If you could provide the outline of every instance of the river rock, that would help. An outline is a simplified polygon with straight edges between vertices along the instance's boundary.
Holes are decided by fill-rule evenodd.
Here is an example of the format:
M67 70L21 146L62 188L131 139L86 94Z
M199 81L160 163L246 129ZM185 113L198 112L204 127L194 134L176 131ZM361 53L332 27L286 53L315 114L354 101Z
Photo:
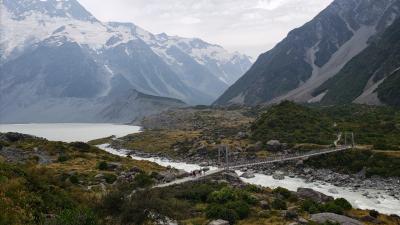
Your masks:
M253 173L249 171L244 173L240 176L247 179L254 178L255 177L254 173Z
M210 225L229 225L229 222L221 219L217 219L219 220L214 220L207 224Z
M334 188L332 188L328 190L328 192L334 194L338 194L338 191Z
M272 175L273 179L280 180L284 180L285 178L284 173L280 171L276 171L273 175L273 177Z
M333 197L328 196L324 194L313 190L309 188L298 188L297 191L297 195L302 198L308 198L318 203L324 203L333 200Z
M198 165L201 167L204 167L209 166L209 163L207 162L202 162Z
M311 220L318 223L324 223L329 222L338 223L341 225L362 225L362 223L354 219L344 216L332 213L320 213L316 214L312 214L311 216Z

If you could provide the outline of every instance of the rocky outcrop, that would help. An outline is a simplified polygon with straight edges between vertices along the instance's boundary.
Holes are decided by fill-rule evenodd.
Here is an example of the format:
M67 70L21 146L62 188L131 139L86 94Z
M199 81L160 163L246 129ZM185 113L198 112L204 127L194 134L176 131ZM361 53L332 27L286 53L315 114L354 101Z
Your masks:
M341 225L363 225L362 223L354 219L344 216L332 213L317 213L319 214L315 214L311 215L311 220L318 223L324 223L329 222L338 223Z
M12 132L7 132L9 133L0 133L0 141L7 142L15 142L20 140L29 139L42 139L44 138L40 138L30 135L24 134Z

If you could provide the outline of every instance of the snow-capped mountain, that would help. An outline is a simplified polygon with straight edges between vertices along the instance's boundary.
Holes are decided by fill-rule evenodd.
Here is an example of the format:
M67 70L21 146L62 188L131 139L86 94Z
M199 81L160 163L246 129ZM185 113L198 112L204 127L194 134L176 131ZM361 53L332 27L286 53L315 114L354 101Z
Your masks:
M81 112L80 121L88 120L90 114L107 115L107 117L93 116L95 121L109 120L126 122L135 118L136 112L132 112L132 116L124 115L124 118L117 118L109 113L101 114L103 110L111 105L118 108L115 102L126 104L123 99L128 97L134 91L144 96L152 95L166 97L157 99L159 103L165 100L167 104L159 104L165 107L170 103L174 106L183 104L169 98L179 99L190 104L206 104L211 102L245 71L250 65L249 57L236 53L230 54L221 47L209 44L198 39L190 39L168 36L164 34L154 35L130 23L104 23L99 21L87 11L75 0L2 0L0 6L1 13L0 36L0 94L0 122L17 122L23 117L14 115L12 111L25 111L25 122L29 121L29 110L39 115L31 116L37 121L46 121L47 117L39 114L61 109L71 114L81 109L88 114ZM97 110L89 110L85 105L90 105L96 103L92 108ZM136 104L138 102L132 101L128 104ZM71 120L67 117L63 122ZM39 110L42 106L47 108Z
M269 51L261 55L248 72L232 85L214 104L270 104L285 100L290 100L301 102L334 104L347 102L368 103L370 98L376 98L376 90L379 85L379 79L373 74L381 74L379 62L375 60L363 60L365 65L361 65L356 59L360 57L366 58L374 56L364 53L369 47L377 45L381 36L392 26L398 25L395 21L400 15L400 0L335 0L324 10L309 22L300 27L289 32L288 36ZM384 76L379 75L380 79L392 73L396 68L388 68ZM394 66L398 63L396 57L388 59ZM382 55L375 50L374 55ZM375 77L368 81L371 76Z

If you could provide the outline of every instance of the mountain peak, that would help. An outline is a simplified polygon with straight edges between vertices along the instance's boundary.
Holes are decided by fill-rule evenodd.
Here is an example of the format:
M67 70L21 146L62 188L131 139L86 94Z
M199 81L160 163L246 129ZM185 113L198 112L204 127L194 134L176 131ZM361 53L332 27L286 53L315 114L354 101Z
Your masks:
M21 20L33 14L37 14L46 15L52 17L62 17L84 21L97 21L95 17L84 8L80 3L75 0L3 0L2 3L8 11L12 14L14 19Z

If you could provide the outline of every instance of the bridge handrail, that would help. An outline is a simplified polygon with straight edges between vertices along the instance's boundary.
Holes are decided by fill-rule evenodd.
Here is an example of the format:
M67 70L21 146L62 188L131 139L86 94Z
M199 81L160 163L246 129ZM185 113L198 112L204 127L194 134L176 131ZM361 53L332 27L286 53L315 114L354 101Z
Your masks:
M303 154L299 153L295 153L290 155L282 156L273 156L268 158L264 160L260 160L256 161L241 163L243 162L232 163L234 164L229 164L230 169L231 168L239 168L249 166L259 165L263 164L267 164L275 162L289 161L292 160L303 158L320 155L329 153L334 152L346 150L351 148L351 146L339 146L341 147L330 148L322 150L313 150Z

